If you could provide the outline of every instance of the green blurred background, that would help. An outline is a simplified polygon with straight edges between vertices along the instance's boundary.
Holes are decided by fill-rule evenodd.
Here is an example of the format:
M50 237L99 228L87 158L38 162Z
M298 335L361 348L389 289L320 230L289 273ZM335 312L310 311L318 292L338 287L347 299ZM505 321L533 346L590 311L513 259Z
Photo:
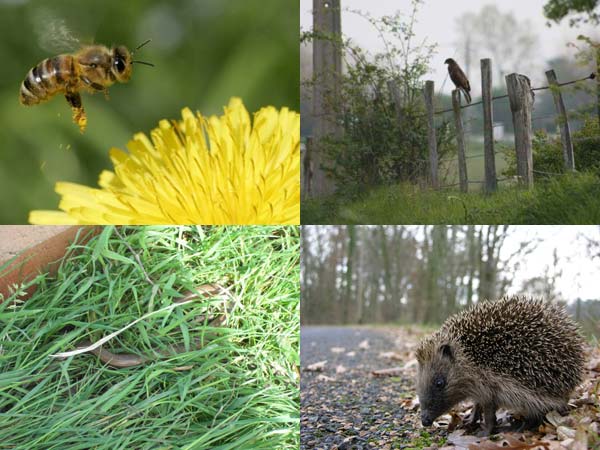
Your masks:
M42 1L0 0L0 153L0 224L25 223L31 209L57 209L59 197L54 191L55 181L72 181L95 187L101 170L112 168L107 152L113 146L123 149L136 131L150 132L162 118L177 119L184 105L207 114L220 114L231 96L240 96L251 113L265 105L287 106L299 112L299 0L104 0L100 1L68 0ZM40 23L39 16L61 18L79 37L106 45L122 44L131 49L148 38L151 43L139 51L135 58L154 63L156 67L134 66L131 80L126 84L116 84L111 87L108 102L102 94L83 94L83 102L88 118L87 131L82 135L71 119L71 111L63 96L57 96L47 103L30 107L21 106L18 101L19 88L29 69L52 54L41 48L37 38L46 29Z

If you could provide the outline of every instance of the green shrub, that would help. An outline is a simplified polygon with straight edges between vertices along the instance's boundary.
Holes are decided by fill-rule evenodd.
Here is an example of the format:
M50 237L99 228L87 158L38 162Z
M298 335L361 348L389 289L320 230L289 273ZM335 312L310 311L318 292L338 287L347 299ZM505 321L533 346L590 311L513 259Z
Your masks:
M551 136L544 130L537 130L534 135L532 143L532 150L534 174L534 180L538 180L551 177L566 172L565 168L562 144L559 136ZM582 128L572 134L575 164L576 170L583 172L592 172L600 175L600 127L597 117L587 117ZM503 171L503 175L511 177L516 175L516 155L513 147L506 152L507 168Z
M585 120L584 125L581 130L573 133L575 165L577 170L582 171L593 171L600 174L600 125L597 117L590 117Z
M327 36L304 33L302 39L330 39L335 45L340 47L347 63L344 72L336 81L336 90L324 93L325 102L334 113L341 132L321 141L329 163L323 168L336 183L340 192L347 198L354 198L368 187L393 184L405 181L415 183L428 177L428 128L423 104L422 79L430 70L429 65L435 46L422 43L414 43L413 22L409 18L415 16L421 1L412 1L413 13L406 16L399 14L375 18L359 11L350 11L358 14L371 23L385 44L385 53L370 55L350 41ZM438 149L439 158L456 151L452 129L443 118L437 125ZM308 83L318 85L318 77Z

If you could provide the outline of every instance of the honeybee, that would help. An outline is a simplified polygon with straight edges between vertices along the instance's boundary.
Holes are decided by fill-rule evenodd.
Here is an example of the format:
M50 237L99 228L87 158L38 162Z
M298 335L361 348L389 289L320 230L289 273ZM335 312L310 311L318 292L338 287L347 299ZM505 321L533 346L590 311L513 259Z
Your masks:
M136 51L151 41L150 39L137 46L131 53L125 46L120 45L111 48L101 45L83 45L79 51L72 54L64 54L45 59L29 71L20 88L20 103L27 106L34 105L48 100L58 93L64 94L67 101L71 107L74 121L79 127L81 132L85 131L87 119L82 103L80 92L103 92L108 99L108 88L117 81L123 84L130 79L132 72L132 65L136 63L154 66L150 63L131 59Z

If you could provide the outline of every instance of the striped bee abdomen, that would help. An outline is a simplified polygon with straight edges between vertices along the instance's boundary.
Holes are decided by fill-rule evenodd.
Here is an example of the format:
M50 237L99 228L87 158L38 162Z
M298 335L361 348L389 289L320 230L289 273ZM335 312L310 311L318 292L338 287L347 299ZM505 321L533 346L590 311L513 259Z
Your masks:
M71 84L78 79L75 69L74 58L69 55L60 55L55 57L46 59L41 62L30 70L22 84L20 90L20 102L24 105L34 105L47 100L59 92L66 92L67 85Z

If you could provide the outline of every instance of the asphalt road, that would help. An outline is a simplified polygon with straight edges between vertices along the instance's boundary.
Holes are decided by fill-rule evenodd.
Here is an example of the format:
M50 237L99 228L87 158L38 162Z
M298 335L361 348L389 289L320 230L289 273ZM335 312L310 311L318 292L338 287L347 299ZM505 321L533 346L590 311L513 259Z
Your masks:
M412 380L404 377L374 377L370 372L404 364L400 362L382 358L380 353L394 351L396 347L395 335L384 329L356 327L331 327L311 326L301 328L301 365L303 369L301 379L301 449L329 449L336 448L340 450L363 449L401 448L401 443L409 438L412 425L406 419L406 412L398 403L404 395L412 395ZM308 366L327 360L321 371L307 370Z

